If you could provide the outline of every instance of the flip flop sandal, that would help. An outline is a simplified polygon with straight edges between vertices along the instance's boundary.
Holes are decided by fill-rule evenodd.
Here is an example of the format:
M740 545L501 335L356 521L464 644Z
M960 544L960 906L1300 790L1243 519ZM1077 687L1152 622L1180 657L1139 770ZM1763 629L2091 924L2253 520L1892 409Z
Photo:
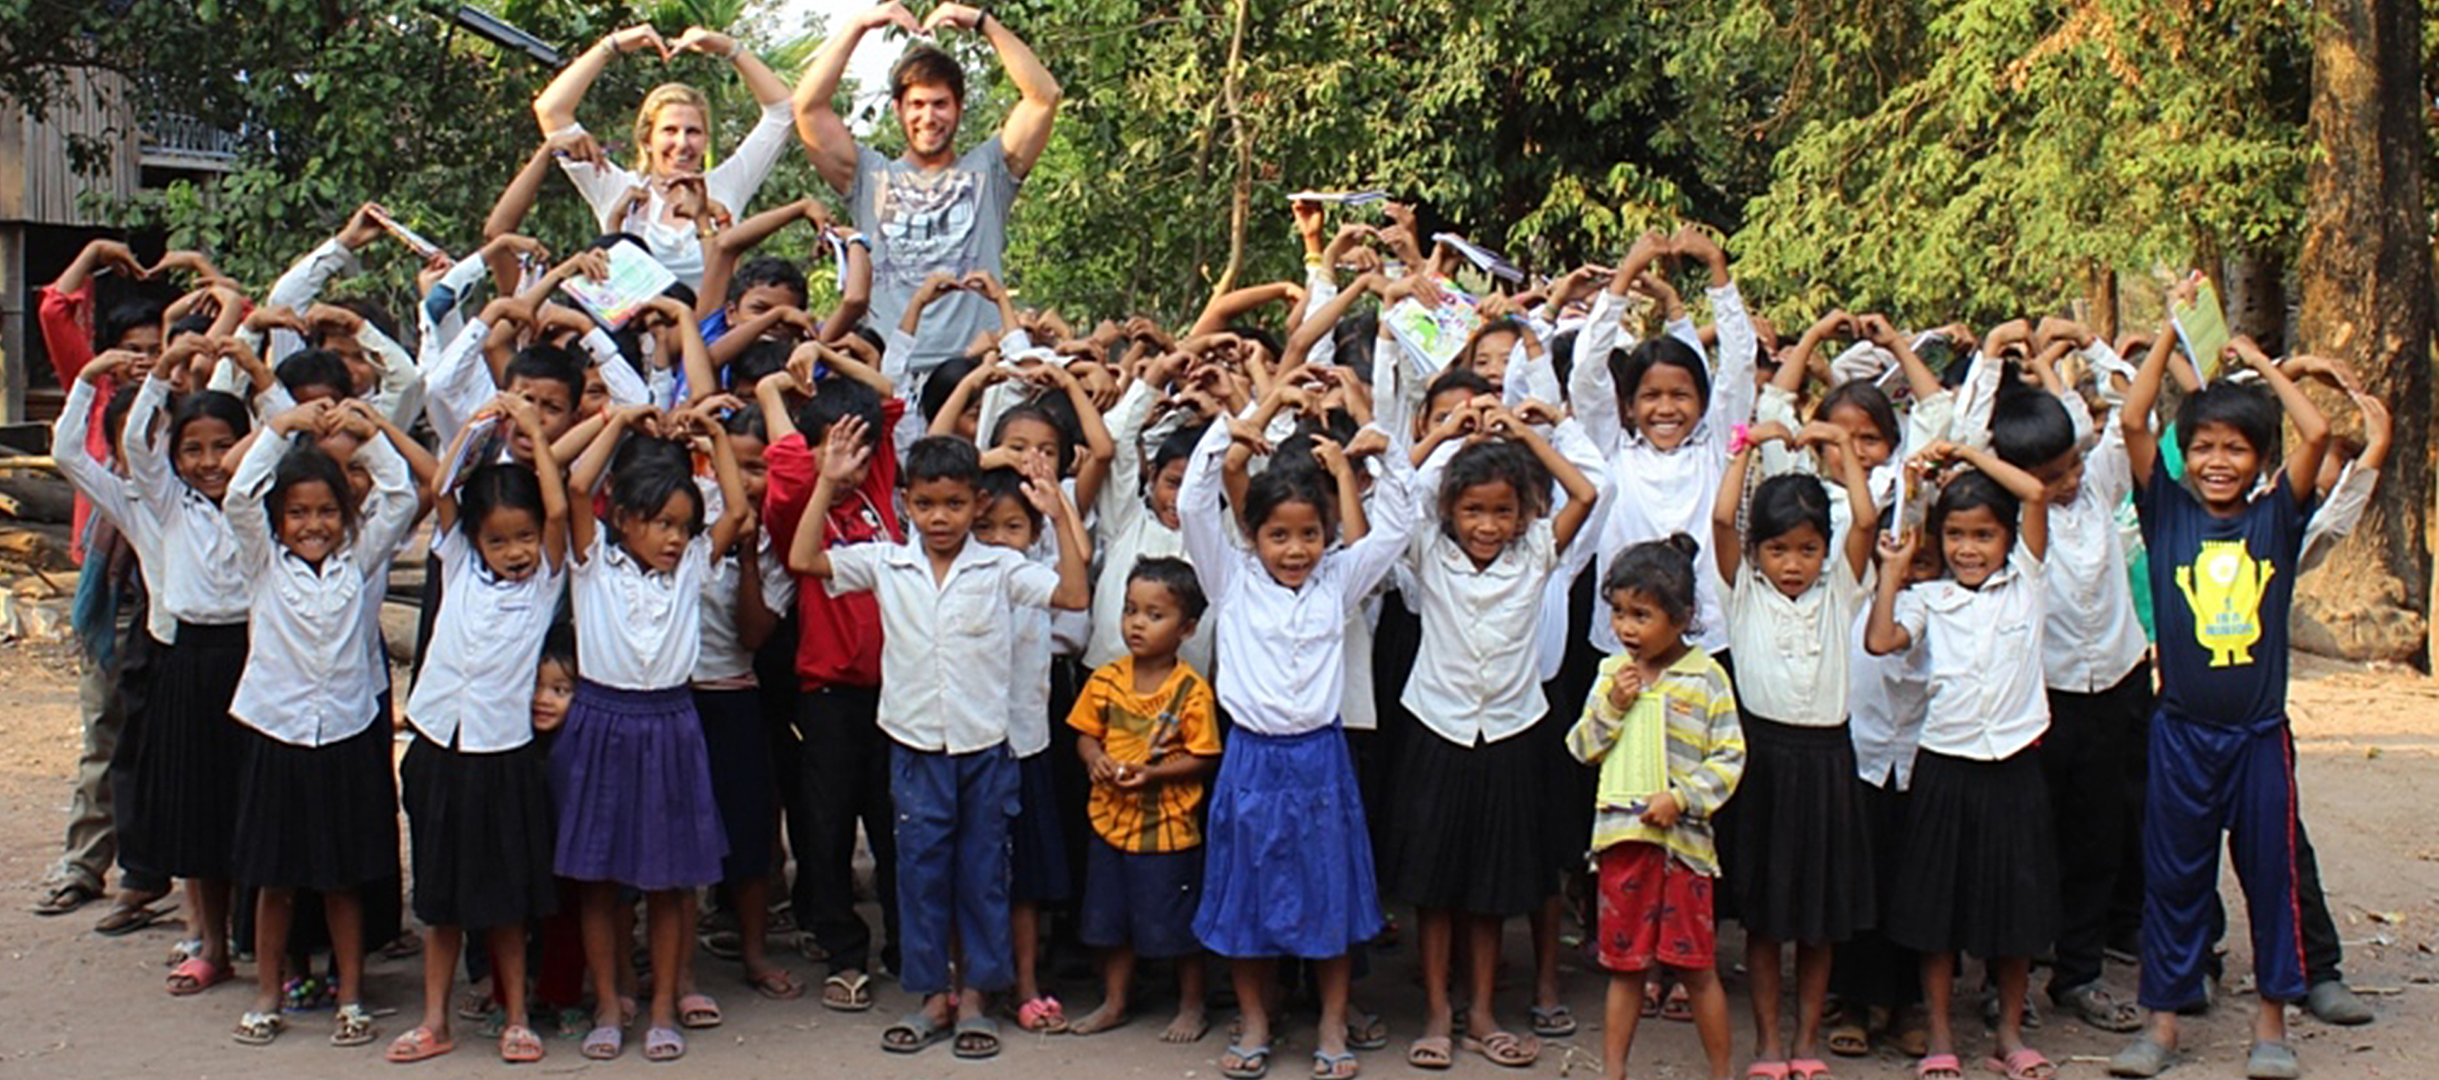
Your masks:
M1036 1034L1051 1035L1065 1033L1070 1027L1061 1003L1054 996L1042 995L1026 1002L1017 1010L1017 1018L1021 1029Z
M458 998L455 1007L455 1013L458 1019L473 1020L481 1020L493 1006L491 993L470 990Z
M544 1059L545 1049L541 1037L532 1028L522 1025L510 1025L500 1034L498 1046L502 1061L513 1064L538 1062Z
M2291 1047L2281 1042L2256 1042L2248 1054L2247 1073L2248 1080L2294 1080L2301 1075L2300 1061Z
M1528 1011L1531 1018L1533 1034L1545 1038L1567 1038L1577 1033L1579 1025L1567 1005L1545 1006L1531 1006Z
M1347 1025L1346 1042L1351 1050L1368 1052L1385 1049L1389 1043L1388 1026L1383 1018L1377 1015L1356 1012Z
M1452 1039L1444 1036L1426 1036L1412 1041L1406 1054L1406 1062L1414 1068L1438 1071L1452 1068L1454 1063Z
M1662 1002L1663 989L1657 980L1645 982L1643 990L1643 998L1640 1016L1647 1019L1660 1017L1663 1009Z
M733 961L741 958L743 954L743 935L734 929L720 929L698 935L698 943L703 952L720 959Z
M1870 1038L1868 1030L1862 1024L1842 1023L1828 1029L1825 1035L1825 1041L1831 1052L1839 1057L1861 1057L1870 1053Z
M226 968L215 965L200 957L188 957L173 969L167 978L167 991L174 996L188 996L200 993L233 977L233 973Z
M708 995L697 992L681 996L676 1004L681 1026L688 1029L705 1029L718 1027L723 1023L724 1017L717 1002Z
M400 960L420 956L425 945L419 935L412 933L403 933L383 946L378 952L381 957L393 960Z
M1964 1076L1960 1059L1953 1053L1924 1056L1919 1061L1915 1070L1916 1080L1931 1080L1935 1077L1953 1077L1959 1080Z
M277 1012L257 1012L249 1011L244 1013L232 1032L232 1038L242 1044L254 1046L266 1046L272 1043L284 1028L285 1021Z
M1827 1080L1831 1075L1830 1065L1818 1059L1792 1059L1787 1063L1788 1075L1792 1080Z
M1360 1062L1353 1052L1332 1053L1316 1050L1313 1054L1314 1063L1312 1073L1316 1080L1351 1080L1361 1074Z
M604 1061L616 1059L623 1052L623 1030L618 1027L604 1025L593 1027L584 1037L580 1046L580 1054L589 1060Z
M870 1010L874 1004L869 977L864 971L834 973L824 980L821 1002L826 1008L843 1012L861 1012Z
M332 1045L342 1047L362 1046L371 1043L378 1036L373 1015L357 1002L338 1005L335 1016L334 1031L330 1039Z
M2011 1080L2049 1080L2057 1074L2057 1067L2037 1051L2025 1046L2007 1055L2003 1058L1989 1058L1984 1061L1984 1069L2003 1074Z
M170 915L170 909L122 902L115 904L94 926L94 932L106 937L118 937L148 928L161 922Z
M987 1059L997 1056L1002 1048L999 1022L989 1017L977 1016L958 1021L955 1026L952 1052L957 1058L971 1060Z
M1757 1061L1749 1066L1745 1074L1748 1080L1785 1080L1789 1073L1789 1065L1784 1061Z
M31 909L32 913L41 916L57 916L75 911L100 898L102 892L81 882L67 882L56 887Z
M659 1063L673 1062L683 1057L687 1049L686 1039L678 1029L657 1026L648 1028L645 1038L643 1055L647 1061Z
M1231 1043L1223 1056L1220 1067L1222 1075L1230 1080L1262 1080L1268 1073L1272 1050L1269 1044L1248 1048ZM1238 1063L1233 1066L1227 1064L1231 1057Z
M455 1041L438 1038L429 1028L419 1026L401 1034L391 1042L384 1055L387 1061L397 1064L405 1064L423 1061L450 1053L455 1049Z
M885 1029L882 1035L882 1048L890 1053L909 1054L919 1052L949 1037L949 1030L924 1012L916 1011L905 1016Z
M1505 1031L1498 1031L1481 1038L1466 1037L1461 1045L1465 1051L1479 1054L1493 1064L1508 1068L1530 1068L1538 1059L1541 1049L1538 1039L1527 1040Z
M2129 1033L2142 1029L2142 1014L2133 1004L2118 999L2096 981L2071 988L2056 996L2056 1004L2072 1013L2086 1024L2099 1030L2116 1033Z
M767 969L759 976L749 975L746 980L749 986L766 999L777 1001L791 1001L802 997L805 986L782 968Z
M1693 1019L1693 1010L1690 998L1690 991L1680 983L1670 987L1660 1013L1662 1018L1670 1021L1690 1023Z
M201 957L205 945L200 938L181 940L174 943L167 957L164 961L164 965L173 968L190 959Z

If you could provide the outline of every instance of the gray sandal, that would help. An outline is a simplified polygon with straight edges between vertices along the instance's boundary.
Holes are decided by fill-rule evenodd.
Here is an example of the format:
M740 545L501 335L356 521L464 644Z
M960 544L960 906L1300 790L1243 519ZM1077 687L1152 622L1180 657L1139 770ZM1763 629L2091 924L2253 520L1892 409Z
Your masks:
M2176 1051L2146 1034L2108 1060L2107 1070L2111 1076L2142 1078L2157 1077L2175 1063Z
M2248 1058L2246 1074L2249 1080L2297 1080L2301 1075L2300 1061L2292 1048L2282 1042L2255 1042L2252 1047Z
M2118 999L2098 981L2094 980L2053 994L2053 1001L2060 1007L2069 1011L2084 1023L2099 1030L2116 1033L2130 1033L2141 1029L2143 1022L2142 1012L2132 1004Z

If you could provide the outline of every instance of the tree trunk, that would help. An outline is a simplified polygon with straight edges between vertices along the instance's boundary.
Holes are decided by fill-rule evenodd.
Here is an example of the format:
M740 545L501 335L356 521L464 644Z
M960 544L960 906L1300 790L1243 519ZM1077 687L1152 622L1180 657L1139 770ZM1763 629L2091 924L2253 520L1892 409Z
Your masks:
M2310 123L2316 152L2308 176L2308 210L2300 266L2302 301L2298 330L2302 349L2354 363L2395 417L2395 440L2375 498L2358 530L2297 591L2295 643L2302 647L2362 659L2423 660L2428 636L2430 557L2425 531L2432 504L2431 448L2433 287L2429 226L2424 212L2423 173L2426 147L2421 82L2421 0L2326 0L2315 8ZM2354 431L2354 418L2333 417L2337 432Z
M1250 133L1246 127L1241 110L1241 85L1244 66L1243 47L1249 19L1250 0L1233 0L1233 25L1221 93L1221 100L1228 120L1235 158L1235 173L1232 187L1228 262L1214 285L1214 296L1233 291L1245 262L1250 207L1252 158Z
M2285 267L2280 253L2273 247L2248 247L2235 252L2226 262L2227 279L2223 298L2229 325L2235 332L2249 335L2273 356L2287 352L2287 299L2285 291Z

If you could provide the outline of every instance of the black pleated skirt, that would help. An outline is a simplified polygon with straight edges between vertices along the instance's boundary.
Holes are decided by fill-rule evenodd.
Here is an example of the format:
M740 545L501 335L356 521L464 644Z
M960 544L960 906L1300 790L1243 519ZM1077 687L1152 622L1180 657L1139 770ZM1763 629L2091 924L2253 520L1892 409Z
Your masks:
M412 906L417 919L427 925L484 928L521 923L547 917L557 912L558 889L552 872L555 821L546 754L537 741L503 752L473 753L445 748L419 736L411 743L400 769L403 800L410 824L414 884Z
M1495 742L1462 747L1422 726L1400 742L1389 810L1396 823L1388 834L1386 894L1422 907L1501 916L1528 914L1555 890L1544 849L1542 784L1546 771L1542 742L1529 730Z
M1963 951L1985 958L2034 956L2051 944L2059 927L2056 859L2047 796L2036 745L2001 761L1976 761L1920 750L1906 801L1902 845L1884 921L1888 938L1903 946L1923 952Z
M130 846L130 863L180 878L227 879L232 876L238 782L244 758L246 729L227 715L248 656L248 628L244 623L208 625L180 622L176 642L159 653L144 706L140 737L122 746L131 758L129 773L136 798L120 813L121 842Z
M1743 778L1715 820L1725 888L1735 896L1734 911L1749 933L1781 941L1817 944L1841 942L1874 924L1877 892L1872 827L1847 725L1803 728L1749 716L1743 721L1747 755Z
M399 869L398 799L391 756L392 736L388 725L375 720L358 733L317 748L286 743L239 724L245 745L236 798L236 837L232 859L235 880L264 888L309 888L329 893L395 877Z

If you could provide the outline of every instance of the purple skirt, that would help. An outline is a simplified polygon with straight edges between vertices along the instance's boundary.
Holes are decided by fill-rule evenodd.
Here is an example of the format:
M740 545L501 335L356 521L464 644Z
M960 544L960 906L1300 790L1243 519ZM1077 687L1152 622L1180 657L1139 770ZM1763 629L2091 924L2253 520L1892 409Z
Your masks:
M614 882L648 892L718 883L727 847L699 720L690 690L684 686L652 691L621 691L582 679L550 756L550 774L558 821L555 872L577 881Z

